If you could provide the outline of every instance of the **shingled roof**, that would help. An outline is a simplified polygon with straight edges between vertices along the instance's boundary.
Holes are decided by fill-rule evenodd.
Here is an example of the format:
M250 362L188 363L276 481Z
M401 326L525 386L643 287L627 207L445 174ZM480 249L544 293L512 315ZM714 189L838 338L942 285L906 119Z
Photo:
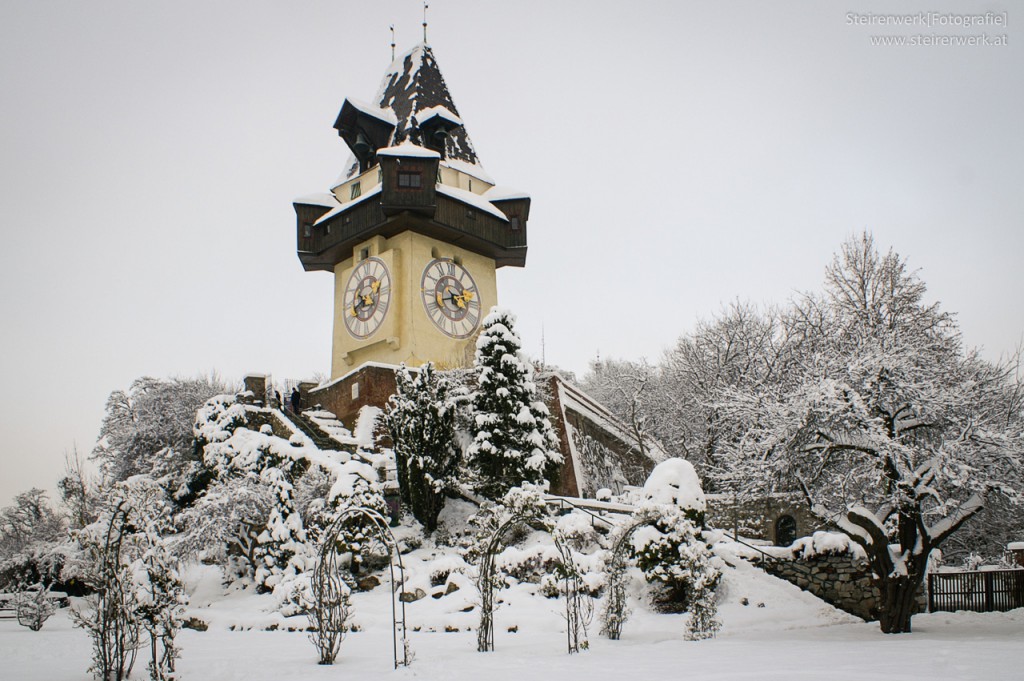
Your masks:
M421 43L394 60L386 72L374 102L387 115L393 115L396 123L387 146L395 146L407 142L420 146L427 146L421 126L442 120L450 130L445 147L445 157L480 167L480 162L449 91L430 45ZM351 176L358 171L358 163L351 166L345 176Z

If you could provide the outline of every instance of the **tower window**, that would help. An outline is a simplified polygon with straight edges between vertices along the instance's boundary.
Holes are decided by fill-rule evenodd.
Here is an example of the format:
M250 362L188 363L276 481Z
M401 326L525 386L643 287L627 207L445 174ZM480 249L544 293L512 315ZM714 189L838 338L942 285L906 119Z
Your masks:
M303 237L307 238L311 237L312 231L312 225L308 223L304 223L302 226Z
M421 173L418 171L399 171L398 172L398 188L414 189L418 189L422 187L422 182Z
M361 195L361 183L357 182L351 185L350 196L350 200L357 198Z

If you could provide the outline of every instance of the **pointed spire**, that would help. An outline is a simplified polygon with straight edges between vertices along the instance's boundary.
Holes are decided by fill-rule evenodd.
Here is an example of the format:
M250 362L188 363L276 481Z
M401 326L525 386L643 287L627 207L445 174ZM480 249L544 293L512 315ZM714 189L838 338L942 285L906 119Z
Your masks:
M450 123L447 127L446 157L478 165L479 160L439 67L431 47L423 42L395 60L384 77L375 103L381 108L391 110L398 121L391 144L395 145L408 141L421 146L427 146L422 128L429 118L440 118Z

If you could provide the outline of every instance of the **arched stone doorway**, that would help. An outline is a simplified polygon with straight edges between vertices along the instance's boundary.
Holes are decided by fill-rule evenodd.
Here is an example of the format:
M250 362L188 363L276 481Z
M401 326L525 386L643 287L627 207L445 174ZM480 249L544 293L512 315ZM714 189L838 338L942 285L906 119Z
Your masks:
M789 546L797 539L797 522L793 516L786 514L777 518L774 525L775 546Z

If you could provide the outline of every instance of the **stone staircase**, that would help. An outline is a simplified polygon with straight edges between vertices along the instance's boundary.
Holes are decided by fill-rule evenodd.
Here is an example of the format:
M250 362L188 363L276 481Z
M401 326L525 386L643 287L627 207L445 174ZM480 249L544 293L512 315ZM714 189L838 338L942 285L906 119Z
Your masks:
M300 431L312 440L316 447L322 450L335 451L351 451L350 449L325 433L310 419L300 413L294 412L290 410L281 410L281 414Z

